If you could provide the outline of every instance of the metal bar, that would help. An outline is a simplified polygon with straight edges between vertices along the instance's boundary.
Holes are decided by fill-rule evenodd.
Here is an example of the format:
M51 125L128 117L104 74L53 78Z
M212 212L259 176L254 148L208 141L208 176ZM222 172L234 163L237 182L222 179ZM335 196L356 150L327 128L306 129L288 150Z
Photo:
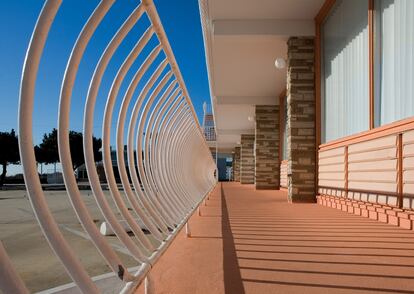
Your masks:
M125 231L112 210L102 190L98 174L96 170L93 149L93 134L94 112L95 104L101 81L107 66L113 55L123 40L136 23L140 18L144 12L143 6L139 5L130 15L113 37L105 49L96 67L89 86L84 112L83 133L83 145L85 164L87 170L89 181L95 200L105 219L110 225L115 234L131 253L138 262L145 262L147 258L144 249L136 245Z
M76 256L62 235L46 201L38 176L36 166L36 161L33 147L32 124L34 97L34 92L38 69L44 46L51 26L61 4L62 0L49 0L45 2L34 29L26 55L22 73L20 91L19 112L18 116L19 128L19 145L20 157L27 191L29 199L36 217L43 232L52 249L62 262L68 273L82 291L88 293L98 293L98 290L92 281Z
M151 0L146 0L134 10L120 27L104 50L95 68L88 90L84 113L83 145L86 169L95 200L106 221L121 242L141 265L136 274L131 274L96 227L77 186L69 144L69 120L72 91L83 55L95 31L115 0L102 0L86 22L73 46L66 68L60 91L58 129L58 146L65 184L70 201L81 224L97 249L113 272L109 277L117 276L126 284L121 293L131 292L145 277L188 221L191 216L214 188L216 181L213 174L216 166L201 129L187 90L154 5ZM99 289L86 272L60 231L49 209L38 178L32 140L32 121L35 83L41 56L49 31L62 1L47 0L40 14L27 53L22 75L19 111L19 146L24 175L30 201L41 228L47 240L82 293L99 293ZM95 107L98 92L108 65L121 43L146 11L152 24L136 43L117 70L107 97L102 127L103 141L103 163L110 192L117 209L124 220L118 220L103 191L95 165L92 135ZM136 216L131 213L116 183L111 156L110 137L115 103L124 79L155 33L160 44L150 52L130 81L117 116L116 141L116 155L120 177L126 198ZM0 271L11 269L0 278L2 290L18 289L19 293L27 293L24 284L12 268L9 258L0 243ZM163 49L166 57L151 74L134 103L128 126L127 146L128 168L124 156L124 128L128 109L138 85ZM158 242L151 243L138 224L140 220ZM139 246L126 234L129 229L134 233ZM57 291L66 291L76 285L57 287ZM135 164L134 141L136 145L137 164Z
M85 230L91 238L92 241L113 271L122 279L127 280L132 279L122 263L110 245L106 242L93 221L93 219L89 213L79 191L73 171L73 165L70 151L69 140L69 121L71 97L74 84L81 59L90 39L103 18L109 10L114 1L101 1L84 26L76 41L67 64L61 88L59 107L58 130L58 148L60 160L62 167L62 173L69 198L79 220Z

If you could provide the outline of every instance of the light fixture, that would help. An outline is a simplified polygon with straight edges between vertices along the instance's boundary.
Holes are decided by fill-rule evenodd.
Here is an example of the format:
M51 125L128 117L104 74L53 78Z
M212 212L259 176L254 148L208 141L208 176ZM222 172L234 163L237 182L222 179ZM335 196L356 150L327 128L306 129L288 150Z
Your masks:
M286 66L286 60L284 58L278 57L280 58L276 58L275 63L275 67L278 69L284 69Z
M255 120L254 116L248 116L248 120L251 122L253 122Z
M239 141L237 141L237 144L240 145L242 143Z

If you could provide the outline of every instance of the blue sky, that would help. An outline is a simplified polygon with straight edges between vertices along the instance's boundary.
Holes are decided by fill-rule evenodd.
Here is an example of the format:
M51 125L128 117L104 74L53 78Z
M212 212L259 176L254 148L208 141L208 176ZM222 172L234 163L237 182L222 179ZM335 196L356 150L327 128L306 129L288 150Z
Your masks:
M72 47L81 28L99 1L95 0L64 0L50 32L39 69L35 100L34 123L34 144L39 143L44 133L56 127L59 91L64 69ZM0 71L0 130L17 129L17 120L19 85L23 61L32 30L44 2L43 0L23 0L13 1L0 1ZM204 52L197 0L154 0L163 24L199 118L202 114L202 103L209 100L209 91ZM86 51L79 70L72 97L71 118L71 129L81 131L83 108L90 78L98 59L111 37L140 1L118 0L113 6L95 33ZM150 22L144 16L128 35L115 54L103 78L95 112L95 135L100 137L105 99L112 81L120 65ZM119 109L121 97L124 93L134 71L137 70L143 58L139 58L132 68L125 80L118 97L115 112ZM155 44L154 37L143 52L149 52ZM142 87L144 80L138 87Z

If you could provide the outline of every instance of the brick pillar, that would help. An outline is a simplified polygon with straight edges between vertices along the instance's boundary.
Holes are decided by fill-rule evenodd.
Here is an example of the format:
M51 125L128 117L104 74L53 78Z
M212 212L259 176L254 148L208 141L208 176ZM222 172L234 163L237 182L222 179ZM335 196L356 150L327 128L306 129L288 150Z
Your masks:
M233 165L233 169L234 181L239 182L240 182L240 151L241 147L235 147L234 155L233 160L234 158Z
M255 180L255 162L254 151L255 135L245 134L241 134L241 149L240 180L241 184L254 184Z
M278 189L279 187L280 174L279 163L279 106L271 105L256 105L256 109L255 114L256 118L255 141L256 139L255 168L255 181L256 189Z
M288 196L291 201L296 202L315 202L316 197L315 192L315 159L316 150L315 137L315 91L314 68L314 37L291 37L288 41L287 95L288 119L288 142L287 146L288 150Z

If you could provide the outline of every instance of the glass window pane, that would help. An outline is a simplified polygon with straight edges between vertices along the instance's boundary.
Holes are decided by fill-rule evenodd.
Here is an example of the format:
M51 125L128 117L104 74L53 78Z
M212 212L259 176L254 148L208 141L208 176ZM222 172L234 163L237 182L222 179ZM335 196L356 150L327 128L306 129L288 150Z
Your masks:
M368 0L338 0L322 26L322 63L323 75L322 80L323 99L322 128L323 126L322 141L326 142L367 130L369 126L369 93L368 54Z
M377 91L376 104L376 112L379 114L375 124L380 125L388 124L409 117L414 116L414 16L414 0L375 0L376 20L376 46L377 74L376 87Z

